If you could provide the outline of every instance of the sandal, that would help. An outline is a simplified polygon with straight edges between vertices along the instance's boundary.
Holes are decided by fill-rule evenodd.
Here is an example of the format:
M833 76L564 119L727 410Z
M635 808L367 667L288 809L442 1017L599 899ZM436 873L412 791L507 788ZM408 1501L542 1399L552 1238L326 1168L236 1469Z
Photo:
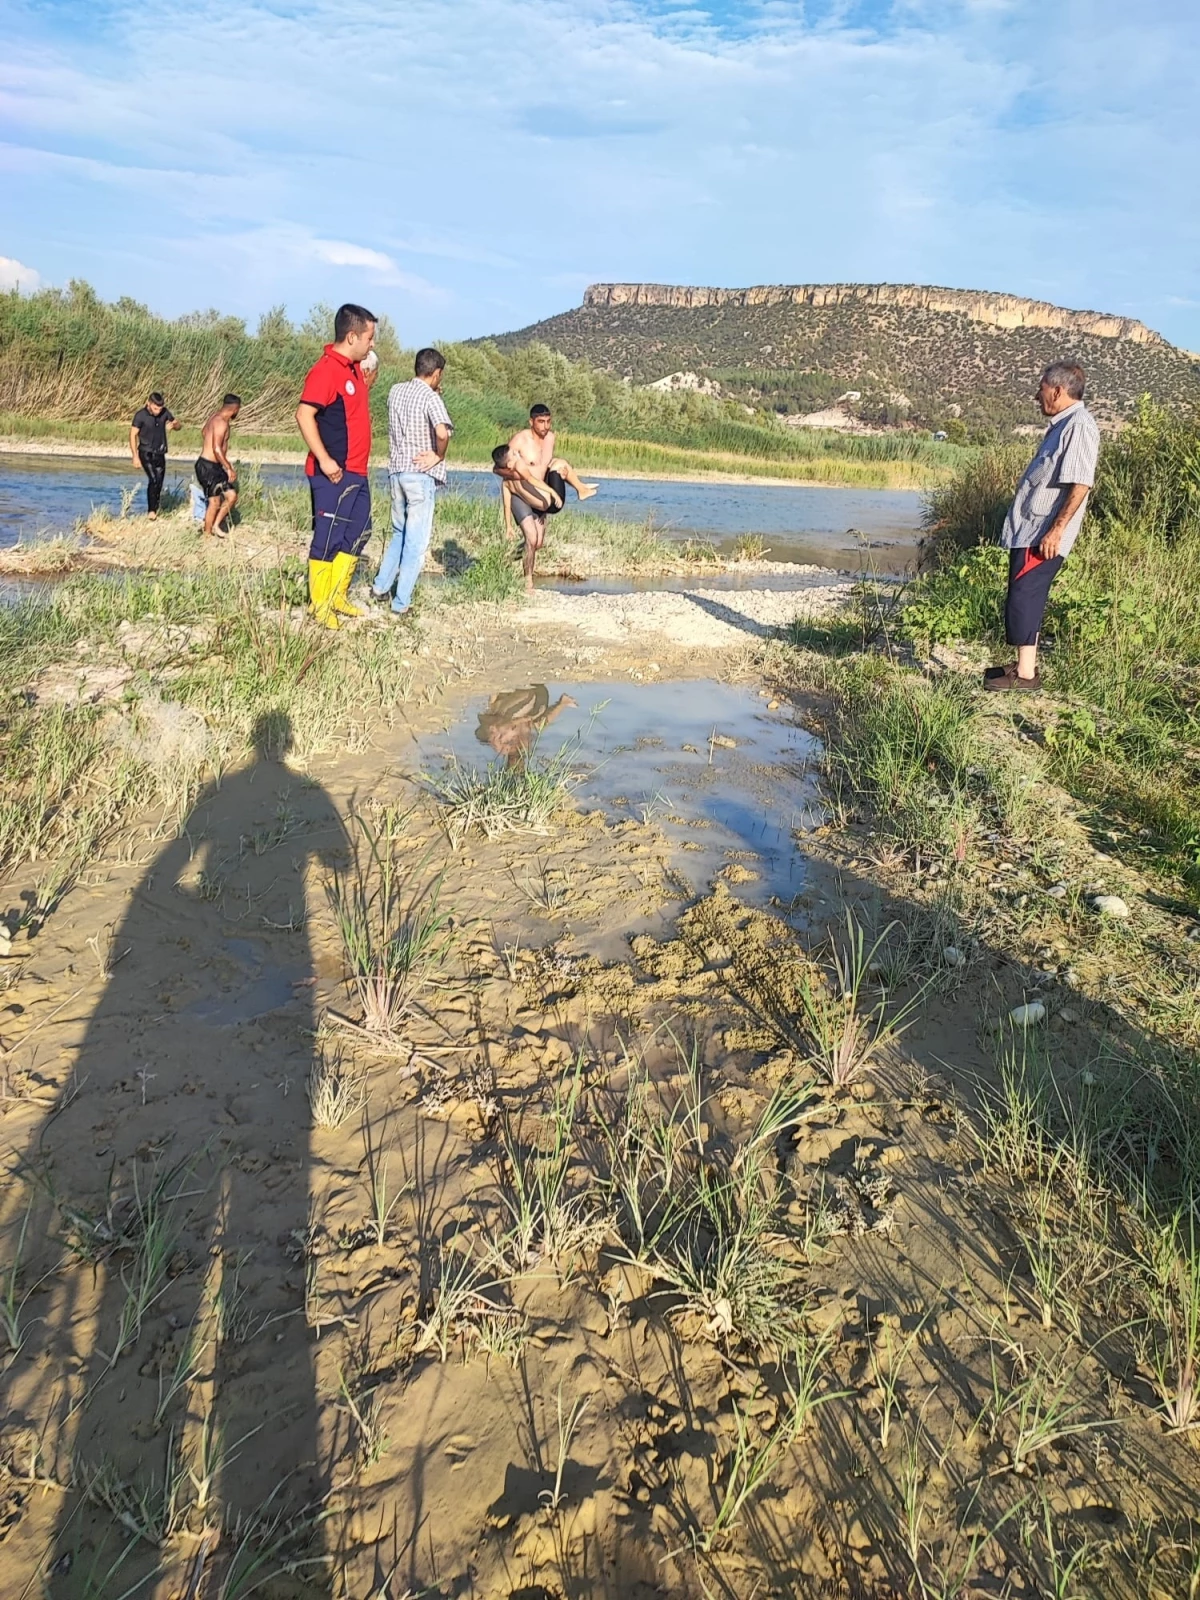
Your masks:
M1023 692L1040 692L1042 688L1041 678L1037 673L1030 679L1020 678L1016 665L1000 669L988 669L984 674L983 687L985 691L996 692L1018 691Z

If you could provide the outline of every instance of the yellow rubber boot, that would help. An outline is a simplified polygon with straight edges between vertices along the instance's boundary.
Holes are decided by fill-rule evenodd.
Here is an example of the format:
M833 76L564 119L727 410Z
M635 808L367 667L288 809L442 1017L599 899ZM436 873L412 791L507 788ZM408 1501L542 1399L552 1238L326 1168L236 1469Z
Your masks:
M310 611L316 621L327 629L337 629L339 624L332 606L332 595L335 578L333 562L323 562L310 559L309 564Z
M332 610L339 615L355 618L364 615L361 609L348 602L348 589L357 565L357 557L344 553L339 553L333 559L332 565L334 574L332 597Z

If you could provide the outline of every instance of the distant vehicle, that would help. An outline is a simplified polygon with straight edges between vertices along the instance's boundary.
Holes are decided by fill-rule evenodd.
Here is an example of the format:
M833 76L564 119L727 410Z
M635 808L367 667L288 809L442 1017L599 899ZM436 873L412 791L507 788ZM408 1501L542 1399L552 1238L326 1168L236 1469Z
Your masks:
M948 435L944 430L940 430L933 433L933 440L938 441L945 441L948 439Z

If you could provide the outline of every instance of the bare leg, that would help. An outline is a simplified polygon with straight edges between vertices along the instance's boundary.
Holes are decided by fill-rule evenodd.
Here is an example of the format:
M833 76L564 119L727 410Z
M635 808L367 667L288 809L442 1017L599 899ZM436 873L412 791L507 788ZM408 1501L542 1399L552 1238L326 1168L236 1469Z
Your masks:
M522 520L521 527L524 538L523 567L526 591L532 591L534 587L534 573L537 553L544 543L545 531L545 517L536 515Z
M224 504L224 495L211 496L207 501L203 530L203 536L213 536L218 518L223 512ZM215 535L219 537L224 537L223 533Z
M225 492L224 505L217 519L219 527L218 537L225 537L228 530L228 517L237 502L238 496L236 489L230 489Z
M1036 644L1017 647L1017 665L1018 675L1021 679L1030 680L1036 676L1038 646Z
M588 499L598 492L598 485L589 485L581 481L568 461L562 458L555 457L550 463L547 470L557 471L575 492L580 500Z

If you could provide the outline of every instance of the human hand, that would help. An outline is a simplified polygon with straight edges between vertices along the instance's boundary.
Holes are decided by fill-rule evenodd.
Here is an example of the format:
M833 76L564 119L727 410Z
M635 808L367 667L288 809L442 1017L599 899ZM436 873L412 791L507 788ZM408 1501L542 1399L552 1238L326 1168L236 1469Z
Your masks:
M441 459L435 450L424 450L413 457L415 469L422 471L427 471L433 468Z
M1046 559L1054 559L1059 555L1064 531L1059 527L1053 527L1042 537L1038 547L1039 553Z
M323 459L318 459L318 466L325 477L335 484L340 482L344 474L344 469L337 464L331 457L327 456Z

